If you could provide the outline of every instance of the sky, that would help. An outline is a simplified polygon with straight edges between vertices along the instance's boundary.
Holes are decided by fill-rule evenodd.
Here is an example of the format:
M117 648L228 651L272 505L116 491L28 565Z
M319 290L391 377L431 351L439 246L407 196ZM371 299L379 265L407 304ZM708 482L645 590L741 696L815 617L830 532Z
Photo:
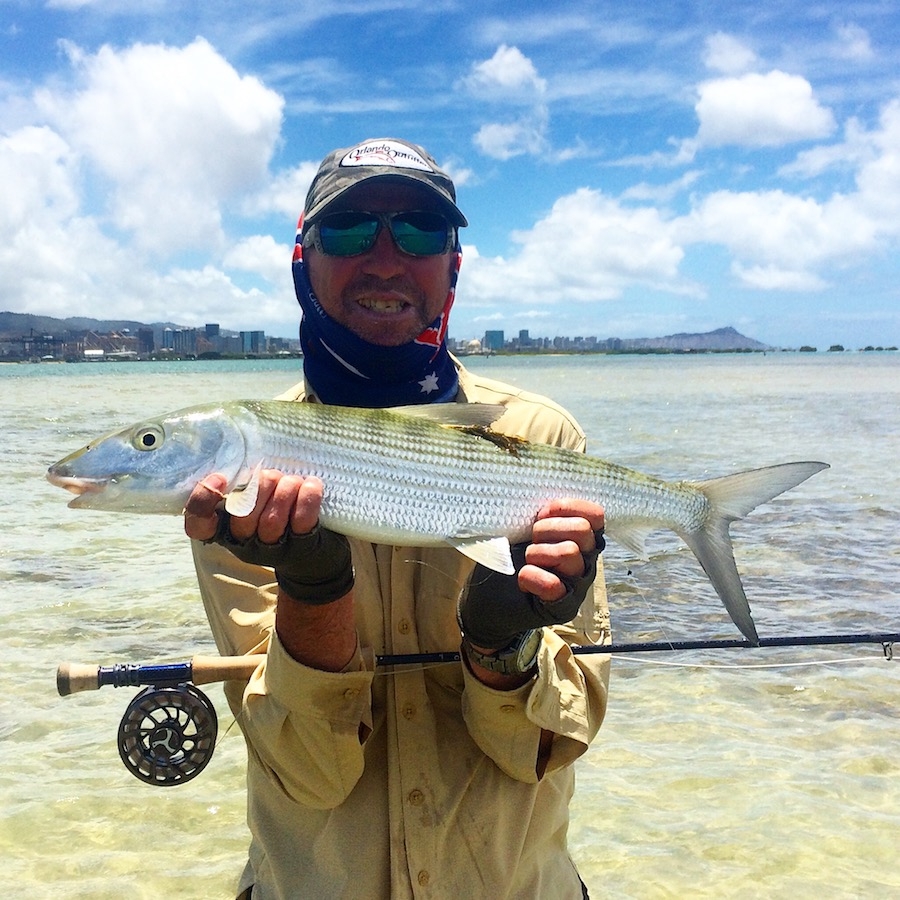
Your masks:
M563 0L551 4L520 0L320 0L316 2L128 0L0 0L0 311L220 326L295 338L300 317L289 270L295 227L310 180L325 154L368 138L400 137L423 145L453 177L470 226L461 233L464 257L449 336L466 341L492 329L538 336L650 337L730 326L772 346L900 346L900 10L894 0L617 3Z

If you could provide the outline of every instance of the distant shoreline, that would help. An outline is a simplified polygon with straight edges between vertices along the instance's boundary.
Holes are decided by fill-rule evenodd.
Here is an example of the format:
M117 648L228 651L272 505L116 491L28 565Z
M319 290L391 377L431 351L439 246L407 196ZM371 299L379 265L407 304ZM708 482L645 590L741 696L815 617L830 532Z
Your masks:
M824 352L812 347L752 349L748 348L716 349L640 348L615 350L605 349L590 350L540 349L503 350L474 353L456 351L454 355L461 358L495 358L585 356L686 356L735 354L740 355L760 355L790 353L881 353L898 352L898 346L882 347L867 346L856 350L833 346ZM58 359L0 359L0 365L38 365L75 364L79 365L126 364L153 362L159 363L241 361L249 362L303 360L302 354L262 354L250 355L208 354L179 356L171 355L156 355L148 357L130 358L107 357Z

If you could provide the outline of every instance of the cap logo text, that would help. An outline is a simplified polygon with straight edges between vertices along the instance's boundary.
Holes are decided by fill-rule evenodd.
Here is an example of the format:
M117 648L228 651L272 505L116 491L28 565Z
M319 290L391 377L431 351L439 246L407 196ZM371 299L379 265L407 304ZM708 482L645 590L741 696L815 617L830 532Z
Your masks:
M339 166L346 167L365 166L369 167L378 166L388 166L396 168L407 168L421 171L434 172L433 167L418 153L412 148L394 141L385 141L373 143L363 144L349 151L341 160Z

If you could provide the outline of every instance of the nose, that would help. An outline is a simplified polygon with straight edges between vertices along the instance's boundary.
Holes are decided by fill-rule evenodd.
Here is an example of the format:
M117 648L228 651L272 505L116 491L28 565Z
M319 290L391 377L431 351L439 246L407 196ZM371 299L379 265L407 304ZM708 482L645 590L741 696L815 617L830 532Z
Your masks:
M401 252L396 245L388 227L382 227L371 250L364 255L364 270L384 279L390 278L405 271L409 257Z

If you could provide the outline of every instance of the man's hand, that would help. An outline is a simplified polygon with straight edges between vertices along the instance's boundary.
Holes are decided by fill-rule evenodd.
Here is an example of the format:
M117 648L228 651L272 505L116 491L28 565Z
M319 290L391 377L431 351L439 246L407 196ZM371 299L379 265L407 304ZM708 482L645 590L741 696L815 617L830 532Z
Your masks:
M274 568L279 587L292 599L315 605L330 603L346 595L353 586L353 572L349 545L345 537L318 525L318 519L323 497L323 485L319 479L282 474L275 470L263 470L259 476L259 494L253 511L247 517L234 517L218 507L226 480L219 474L210 475L194 488L185 506L185 532L193 539L222 544L244 562Z
M538 513L533 527L531 543L513 545L513 561L517 568L517 575L505 576L476 564L467 589L460 602L460 616L463 632L473 647L483 652L507 647L518 634L546 625L562 624L574 618L586 596L596 574L596 560L604 545L602 534L605 522L603 507L585 500L563 499L550 502Z
M561 499L549 503L538 513L532 532L532 541L525 549L525 565L518 571L518 586L522 592L534 594L545 603L557 602L566 595L568 588L561 578L578 579L585 574L586 561L584 555L599 550L597 535L602 534L605 524L605 516L602 506L582 500Z
M323 494L323 484L318 478L286 475L274 470L262 470L259 474L259 492L256 506L249 516L240 518L232 517L229 523L232 536L238 541L246 541L255 534L263 544L276 544L289 528L296 534L307 534L317 525ZM185 506L185 531L190 538L203 541L213 540L218 530L221 510L218 509L227 481L223 475L216 473L207 477L194 488Z

